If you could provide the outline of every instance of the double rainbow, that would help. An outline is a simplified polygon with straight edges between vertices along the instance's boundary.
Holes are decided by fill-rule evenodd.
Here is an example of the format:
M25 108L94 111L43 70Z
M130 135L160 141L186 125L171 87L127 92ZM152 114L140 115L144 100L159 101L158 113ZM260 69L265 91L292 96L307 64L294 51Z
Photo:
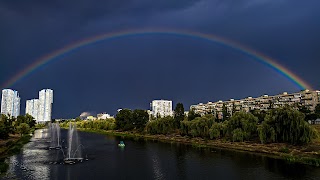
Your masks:
M313 89L309 84L286 68L272 59L256 51L245 46L227 39L210 34L206 34L197 32L192 32L180 30L168 30L152 29L150 30L130 30L114 32L104 34L87 38L73 43L65 46L42 57L38 59L4 83L1 87L4 88L9 88L24 77L33 72L38 68L54 60L56 60L60 57L67 54L78 50L82 48L99 42L118 38L122 38L130 36L153 35L158 35L156 34L164 35L179 36L189 38L195 38L205 40L216 43L220 45L228 47L241 52L246 55L252 57L257 61L274 70L286 78L293 83L302 90L305 89Z

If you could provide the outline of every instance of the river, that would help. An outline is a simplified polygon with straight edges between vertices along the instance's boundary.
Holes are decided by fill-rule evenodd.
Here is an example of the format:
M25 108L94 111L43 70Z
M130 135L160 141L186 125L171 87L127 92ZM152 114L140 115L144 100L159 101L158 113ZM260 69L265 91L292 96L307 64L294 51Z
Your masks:
M40 179L61 180L65 179L72 180L119 179L182 179L226 179L230 180L251 179L320 179L320 168L303 165L293 164L289 164L282 160L278 160L258 155L248 153L208 148L196 148L189 145L174 143L165 143L148 140L143 140L123 139L120 137L107 136L93 133L79 132L79 136L83 147L83 157L89 159L77 164L71 165L60 164L63 158L63 154L61 150L47 150L49 144L45 133L38 129L29 143L25 145L21 153L13 156L7 160L10 166L6 175L1 179ZM62 139L67 139L67 131L62 129L61 134ZM126 144L125 148L119 148L118 144L121 139Z

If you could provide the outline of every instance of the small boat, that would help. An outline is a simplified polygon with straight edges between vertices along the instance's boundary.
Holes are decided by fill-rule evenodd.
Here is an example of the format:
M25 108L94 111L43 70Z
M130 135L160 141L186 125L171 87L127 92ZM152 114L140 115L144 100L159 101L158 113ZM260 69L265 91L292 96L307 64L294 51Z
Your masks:
M117 145L120 147L125 147L125 145L123 141L119 141L121 142Z

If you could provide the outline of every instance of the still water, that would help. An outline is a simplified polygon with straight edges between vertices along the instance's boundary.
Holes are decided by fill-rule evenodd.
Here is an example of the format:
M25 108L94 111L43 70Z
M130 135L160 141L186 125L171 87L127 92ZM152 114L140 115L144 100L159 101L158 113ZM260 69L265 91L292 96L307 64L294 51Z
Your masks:
M320 179L320 168L300 165L289 164L281 160L277 160L257 155L240 152L234 152L225 150L202 148L195 148L188 145L173 143L164 143L153 141L127 139L123 139L119 137L108 136L91 133L79 132L81 143L84 146L82 154L85 159L87 156L88 161L72 165L59 164L63 158L63 152L60 150L47 150L49 143L45 131L37 130L34 136L28 144L26 144L20 154L11 157L8 161L10 165L8 173L1 179L45 179L60 180L67 179L78 180L82 179L86 180L105 179L160 179L228 179L232 180L249 179ZM118 147L119 140L124 140L126 145L123 149ZM67 130L62 130L61 135L62 139L67 139Z

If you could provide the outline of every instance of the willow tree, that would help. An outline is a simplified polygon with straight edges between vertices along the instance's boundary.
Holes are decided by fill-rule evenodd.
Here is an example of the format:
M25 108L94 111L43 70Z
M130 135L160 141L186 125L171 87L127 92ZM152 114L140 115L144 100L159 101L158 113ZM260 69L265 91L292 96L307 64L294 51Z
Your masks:
M230 136L233 141L240 141L249 140L253 138L253 137L257 135L257 128L258 118L251 114L252 113L248 113L241 111L243 112L237 112L232 116L228 122L227 127L229 136Z
M282 107L284 108L275 109L271 110L265 118L265 120L259 128L259 135L261 143L276 142L281 142L293 144L293 145L309 143L316 137L317 133L308 123L304 121L305 115L301 112L290 107Z

